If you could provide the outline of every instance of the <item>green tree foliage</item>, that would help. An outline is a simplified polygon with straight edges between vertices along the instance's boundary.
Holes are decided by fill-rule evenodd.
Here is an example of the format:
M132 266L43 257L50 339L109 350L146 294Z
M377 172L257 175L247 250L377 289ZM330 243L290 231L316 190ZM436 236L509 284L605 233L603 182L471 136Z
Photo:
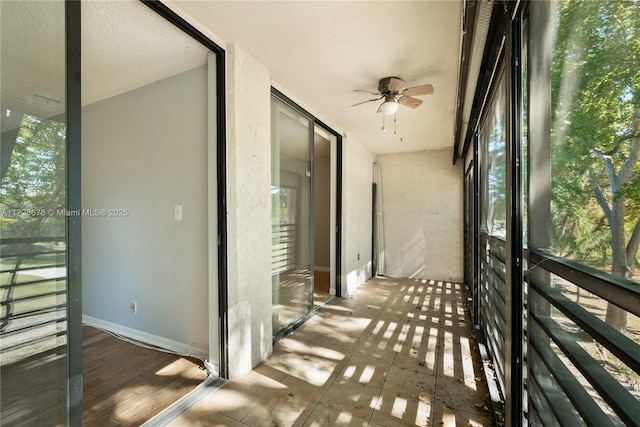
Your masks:
M614 276L632 278L640 241L640 180L639 176L640 128L640 6L638 2L578 0L566 0L559 3L551 74L552 90L552 193L555 245L562 254L601 268L608 268ZM626 320L622 311L609 306L607 320L620 330L625 330Z
M12 146L8 166L3 170L0 188L0 208L3 212L1 228L3 238L20 237L59 237L65 234L65 217L56 215L58 210L65 208L65 139L66 129L64 124L54 120L41 120L33 116L23 115L16 137L12 131L3 132L3 139L12 137L16 139Z

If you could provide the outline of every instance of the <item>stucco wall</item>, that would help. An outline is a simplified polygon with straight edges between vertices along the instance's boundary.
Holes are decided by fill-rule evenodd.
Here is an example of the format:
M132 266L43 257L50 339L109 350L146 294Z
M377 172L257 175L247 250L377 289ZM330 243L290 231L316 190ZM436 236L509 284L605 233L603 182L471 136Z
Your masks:
M270 171L271 146L270 137L270 75L267 69L250 56L236 46L228 46L227 53L227 163L228 243L228 284L229 372L231 378L236 378L250 370L269 355L272 350L271 248Z
M444 150L379 156L375 159L381 166L383 188L386 272L389 277L414 277L461 281L463 274L463 197L462 162L452 165L452 154L450 150Z
M374 155L354 138L344 138L343 143L343 241L342 266L342 295L346 296L371 277L372 265L371 259L372 245L372 192Z
M207 67L200 67L195 69L115 97L84 107L82 113L82 204L84 209L127 209L126 216L82 217L83 281L83 314L97 325L180 351L194 351L206 357L208 352L207 174ZM182 205L183 221L174 221L174 205ZM130 301L137 301L138 313L130 313Z

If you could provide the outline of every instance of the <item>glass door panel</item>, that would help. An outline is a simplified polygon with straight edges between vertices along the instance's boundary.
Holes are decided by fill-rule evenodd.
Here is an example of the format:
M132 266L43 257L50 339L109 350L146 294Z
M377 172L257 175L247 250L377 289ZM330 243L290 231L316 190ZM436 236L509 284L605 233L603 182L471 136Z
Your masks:
M312 212L311 161L310 120L273 97L272 102L272 175L271 189L272 209L272 281L273 329L276 334L310 312L313 298L312 285L313 258L312 239L313 231Z
M335 184L332 160L335 156L335 136L317 125L314 129L313 182L313 212L314 270L313 274L314 280L314 306L317 307L329 301L335 294L335 253L333 249L335 237L331 230L335 230L335 207L333 201L335 197Z
M66 181L65 54L65 1L36 2L16 1L1 1L0 6L0 89L1 178L0 187L0 408L0 425L29 425L54 426L67 424L67 314Z

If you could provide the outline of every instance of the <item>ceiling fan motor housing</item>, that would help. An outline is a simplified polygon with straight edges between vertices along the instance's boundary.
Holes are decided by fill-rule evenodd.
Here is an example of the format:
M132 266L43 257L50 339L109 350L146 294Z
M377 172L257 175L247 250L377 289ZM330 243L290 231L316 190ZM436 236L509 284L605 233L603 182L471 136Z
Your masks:
M396 79L400 81L402 81L400 78L396 77L385 77L379 81L378 88L378 92L383 95L391 94L395 93L396 94L399 92L391 90L389 86L392 79Z

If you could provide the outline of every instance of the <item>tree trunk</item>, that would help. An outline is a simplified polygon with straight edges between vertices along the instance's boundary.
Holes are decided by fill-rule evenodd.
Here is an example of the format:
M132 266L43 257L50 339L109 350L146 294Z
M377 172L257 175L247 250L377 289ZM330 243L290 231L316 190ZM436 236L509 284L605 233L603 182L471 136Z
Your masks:
M596 198L609 222L612 241L612 275L621 278L631 279L633 275L633 270L637 248L640 243L640 230L636 224L628 245L625 241L625 213L626 197L619 192L623 187L623 185L631 180L636 170L637 163L640 158L640 138L638 134L640 130L640 109L637 109L631 121L631 126L634 132L630 154L624 162L616 176L612 160L609 155L614 153L619 149L621 144L630 138L621 139L614 149L606 154L599 150L594 150L595 155L602 161L607 173L613 199L610 208L602 196L602 191L590 181L591 185L594 189ZM626 334L627 330L627 312L611 303L607 303L606 322L621 333Z
M612 275L616 277L625 278L629 278L629 267L625 242L624 228L625 196L620 196L617 201L612 202L611 211L611 221L610 225L612 240ZM606 322L621 333L626 334L627 330L627 311L620 308L611 303L607 303Z

